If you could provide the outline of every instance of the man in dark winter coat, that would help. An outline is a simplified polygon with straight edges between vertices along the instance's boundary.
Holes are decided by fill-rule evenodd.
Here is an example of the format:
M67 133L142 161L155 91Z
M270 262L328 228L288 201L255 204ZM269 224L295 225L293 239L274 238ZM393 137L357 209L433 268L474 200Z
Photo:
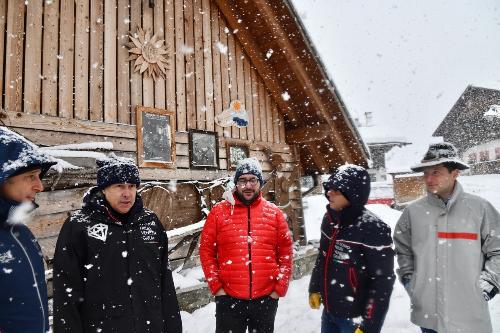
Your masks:
M157 216L152 212L144 208L141 198L136 191L140 183L138 167L129 160L114 157L108 160L98 161L97 187L93 188L85 195L83 208L75 213L64 223L58 239L54 259L54 332L92 332L177 333L183 331L176 294L168 259L168 241L166 233Z
M390 227L367 211L364 207L368 199L370 191L370 179L366 169L355 165L344 165L337 170L324 185L329 204L321 226L321 236L319 254L311 278L309 289L310 296L309 300L311 308L319 309L321 300L324 306L321 333L373 333L380 332L387 312L395 278L393 271L394 259Z
M40 247L30 230L24 224L29 217L27 213L37 207L34 202L36 194L43 190L41 179L51 166L56 163L54 159L41 153L36 146L19 135L3 127L0 127L0 332L4 333L25 332L44 333L49 330L47 296L43 259Z
M268 333L273 332L279 297L285 296L291 275L292 251L292 238L283 214L276 206L263 198L260 190L263 180L261 166L255 158L246 158L238 164L234 179L237 186L235 192L226 196L226 200L213 207L207 218L200 241L200 259L210 290L216 297L216 333L242 333L247 332Z

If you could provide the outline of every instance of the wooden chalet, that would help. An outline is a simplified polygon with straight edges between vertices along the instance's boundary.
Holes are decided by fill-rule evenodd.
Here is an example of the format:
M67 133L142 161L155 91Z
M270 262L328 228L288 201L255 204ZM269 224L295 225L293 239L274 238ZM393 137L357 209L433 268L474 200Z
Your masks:
M158 212L168 229L188 228L185 233L195 238L189 226L203 219L203 203L208 208L221 198L223 188L215 180L232 175L230 147L236 146L238 152L261 160L267 178L266 195L286 212L296 240L305 241L302 225L302 206L299 180L300 176L326 173L346 162L367 166L368 153L289 0L266 1L262 0L54 0L36 1L0 0L0 106L4 109L0 115L4 124L43 147L94 142L87 151L132 157L138 161L143 182L158 181L144 189L143 194L148 205ZM45 181L46 189L39 197L40 208L32 228L49 254L62 223L71 212L80 207L82 195L95 181L95 168L82 151L75 154L55 155L81 168L52 172ZM221 127L216 120L234 104L236 110L246 110L247 125ZM161 132L159 137L146 138L145 121L155 128L155 119L167 120L169 131ZM208 164L194 162L207 152L204 145L214 138L215 156ZM148 161L145 155L162 152L165 148L169 155L159 163ZM150 118L136 116L139 111ZM177 182L173 191L171 179Z

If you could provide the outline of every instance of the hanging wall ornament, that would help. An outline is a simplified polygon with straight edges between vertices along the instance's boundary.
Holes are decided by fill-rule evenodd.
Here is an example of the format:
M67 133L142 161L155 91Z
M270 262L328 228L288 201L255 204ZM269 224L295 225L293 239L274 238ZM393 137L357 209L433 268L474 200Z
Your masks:
M151 77L155 80L160 77L165 79L166 72L168 64L168 60L165 56L168 52L163 39L160 40L157 34L152 35L151 29L144 30L137 26L137 32L129 34L130 42L125 45L129 48L130 57L129 55L128 61L134 61L134 72L145 73L146 76Z
M243 128L248 126L248 114L239 100L235 100L230 103L229 108L225 110L220 114L215 117L215 120L218 125L222 127L229 127L234 125L239 128Z

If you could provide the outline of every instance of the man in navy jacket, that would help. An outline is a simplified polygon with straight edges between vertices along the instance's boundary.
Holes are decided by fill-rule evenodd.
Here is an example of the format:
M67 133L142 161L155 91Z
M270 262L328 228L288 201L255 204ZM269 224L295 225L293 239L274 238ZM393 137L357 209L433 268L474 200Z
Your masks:
M3 127L0 127L0 332L4 333L19 332L42 333L49 331L48 320L47 292L45 278L43 260L40 247L30 230L23 224L27 218L27 212L31 211L37 206L34 202L36 194L44 189L40 179L55 162L52 158L41 153L36 146L19 135Z
M369 212L364 207L370 194L370 179L366 169L356 165L344 165L339 168L324 185L326 197L330 200L321 228L321 237L318 257L312 273L309 289L311 309L319 309L321 300L324 306L321 333L376 333L380 332L387 311L395 277L393 270L394 260L390 227Z

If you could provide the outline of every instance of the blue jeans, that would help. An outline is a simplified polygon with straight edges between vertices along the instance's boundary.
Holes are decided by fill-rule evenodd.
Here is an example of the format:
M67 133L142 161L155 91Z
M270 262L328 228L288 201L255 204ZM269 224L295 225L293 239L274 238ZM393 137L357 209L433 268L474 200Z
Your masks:
M422 333L437 333L437 332L431 329L429 329L421 327Z
M351 318L336 317L325 311L323 311L322 316L321 329L321 333L353 333L356 329L359 326L353 322Z

